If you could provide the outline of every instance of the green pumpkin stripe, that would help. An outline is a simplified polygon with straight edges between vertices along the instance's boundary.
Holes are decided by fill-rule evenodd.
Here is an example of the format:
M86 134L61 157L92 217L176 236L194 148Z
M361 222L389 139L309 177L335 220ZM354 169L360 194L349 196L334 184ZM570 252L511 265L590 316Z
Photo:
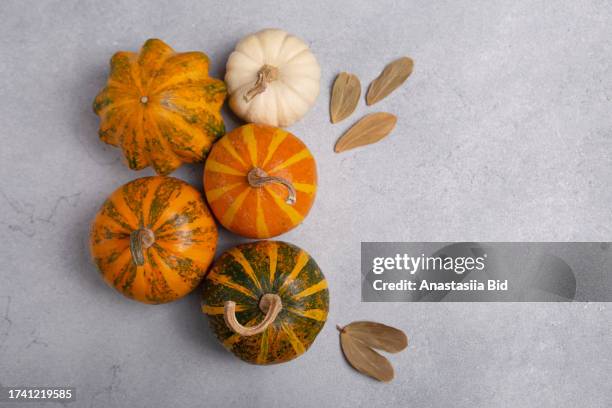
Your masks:
M305 346L296 335L292 328L286 322L281 322L281 329L285 334L290 343L294 350L297 355L301 355L305 350Z
M116 205L110 200L106 200L103 206L102 210L102 214L108 217L116 223L116 224L125 230L121 232L130 233L134 228L123 216L117 209Z
M225 275L214 274L210 274L208 278L210 281L217 284L233 290L241 293L258 301L258 297L249 289L237 283L232 281L231 278Z
M262 287L260 283L258 278L255 273L252 266L246 258L243 252L236 248L231 248L228 252L234 259L234 260L240 264L244 273L253 283L258 290L261 291Z
M137 179L125 185L122 190L124 202L136 217L139 223L139 227L143 227L145 224L143 206L143 204L149 192L149 177Z
M268 352L269 354L270 331L274 330L273 326L268 326L262 334L260 349L259 353L257 357L257 364L264 364L267 362Z
M155 190L154 195L149 208L149 215L148 224L151 228L156 224L162 214L168 207L169 203L180 195L180 191L184 184L184 183L177 179L171 178L164 178L162 182L157 187ZM176 194L176 197L172 196Z
M297 294L296 294L291 297L295 300L299 300L305 297L306 297L310 296L322 290L324 290L328 288L327 282L324 278L322 280L315 284L303 290Z
M308 255L303 251L299 251L296 262L293 268L286 278L284 278L284 281L278 291L281 296L293 282L297 277L306 265L310 259Z
M120 288L123 293L130 294L132 285L135 279L137 271L136 265L130 261L125 264L121 270L121 271L116 277L113 283L114 286ZM120 283L123 282L123 284Z
M200 266L200 264L189 258L185 257L181 257L174 253L161 247L161 246L155 243L150 250L154 249L159 257L167 266L181 277L184 282L194 285L199 281L199 278L204 272ZM149 257L153 267L157 268L157 264L153 261L152 257Z
M301 317L318 321L325 322L328 314L327 310L321 309L309 309L305 310L297 309L293 307L287 307L286 310L291 313Z

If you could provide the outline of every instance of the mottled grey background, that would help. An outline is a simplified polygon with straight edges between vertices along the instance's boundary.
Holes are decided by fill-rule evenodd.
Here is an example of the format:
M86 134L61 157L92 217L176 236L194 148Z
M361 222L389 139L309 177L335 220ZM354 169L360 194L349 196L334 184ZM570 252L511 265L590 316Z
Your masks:
M605 303L549 304L369 304L360 302L360 241L611 241L612 221L612 5L609 1L297 1L268 2L158 1L4 1L0 2L0 176L0 382L4 385L75 385L78 407L260 406L275 407L370 406L459 407L612 407L611 307ZM198 293L170 305L153 307L130 302L105 286L88 259L87 236L90 221L105 197L121 184L151 171L135 173L119 163L120 151L102 144L96 137L98 122L91 110L92 99L105 82L109 57L117 50L137 50L148 37L160 37L178 50L205 50L212 59L212 73L221 77L228 54L243 35L268 26L284 28L308 40L322 67L322 93L311 113L290 129L307 143L319 162L320 186L315 206L302 227L281 237L310 251L329 278L332 304L328 323L307 355L289 364L264 368L243 364L217 344L200 313ZM335 326L359 319L374 319L403 328L411 338L408 350L392 358L398 376L392 384L379 384L348 369L340 353ZM366 86L391 59L408 54L416 60L415 73L400 90L370 110L362 102L352 119L333 126L328 121L329 85L340 70L355 72ZM399 114L398 127L388 139L375 146L338 155L331 149L337 137L359 116L378 109ZM201 166L184 166L176 175L200 186ZM224 249L241 240L223 232L220 246ZM230 113L226 115L229 130L238 123Z

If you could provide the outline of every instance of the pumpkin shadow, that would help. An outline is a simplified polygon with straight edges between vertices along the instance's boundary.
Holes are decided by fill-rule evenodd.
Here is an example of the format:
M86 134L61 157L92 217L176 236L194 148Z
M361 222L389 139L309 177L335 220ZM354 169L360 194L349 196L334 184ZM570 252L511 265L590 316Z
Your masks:
M209 325L208 319L201 311L201 286L199 286L181 302L172 310L177 313L176 318L171 320L176 323L174 329L196 347L207 353L210 359L219 360L236 360L234 356L224 348L214 334Z

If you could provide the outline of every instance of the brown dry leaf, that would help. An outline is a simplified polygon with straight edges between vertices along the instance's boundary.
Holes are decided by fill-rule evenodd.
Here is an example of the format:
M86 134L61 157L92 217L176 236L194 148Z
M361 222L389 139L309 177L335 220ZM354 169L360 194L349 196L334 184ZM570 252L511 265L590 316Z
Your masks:
M339 138L335 146L334 150L338 153L377 142L385 137L392 131L395 126L398 118L393 114L382 112L367 115L361 119Z
M344 355L349 364L358 371L364 374L372 377L380 381L387 382L391 381L394 376L394 370L390 362L372 348L376 348L392 352L398 352L404 349L407 345L407 336L400 330L375 322L360 321L351 323L343 328L339 327L341 347Z
M379 76L370 84L366 97L366 101L367 105L372 105L383 99L400 86L411 74L414 66L413 60L407 57L403 57L387 65Z
M402 351L407 347L408 341L407 337L403 331L380 323L368 321L358 321L350 324L344 328L344 332L348 333L353 337L360 340L370 347L392 353L396 353Z
M336 123L350 116L354 111L358 103L361 93L361 86L358 77L353 74L342 72L337 77L333 86L330 107L331 122Z

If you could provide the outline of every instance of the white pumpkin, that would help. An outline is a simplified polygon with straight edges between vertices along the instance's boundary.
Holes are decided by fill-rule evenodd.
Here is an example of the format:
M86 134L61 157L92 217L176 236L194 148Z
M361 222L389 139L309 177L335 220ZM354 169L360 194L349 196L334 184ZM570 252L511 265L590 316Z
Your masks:
M225 78L230 96L229 104L232 110L240 117L248 122L261 123L279 127L286 127L301 119L313 105L319 93L320 85L320 66L306 43L296 37L278 29L266 29L242 38L228 59Z

